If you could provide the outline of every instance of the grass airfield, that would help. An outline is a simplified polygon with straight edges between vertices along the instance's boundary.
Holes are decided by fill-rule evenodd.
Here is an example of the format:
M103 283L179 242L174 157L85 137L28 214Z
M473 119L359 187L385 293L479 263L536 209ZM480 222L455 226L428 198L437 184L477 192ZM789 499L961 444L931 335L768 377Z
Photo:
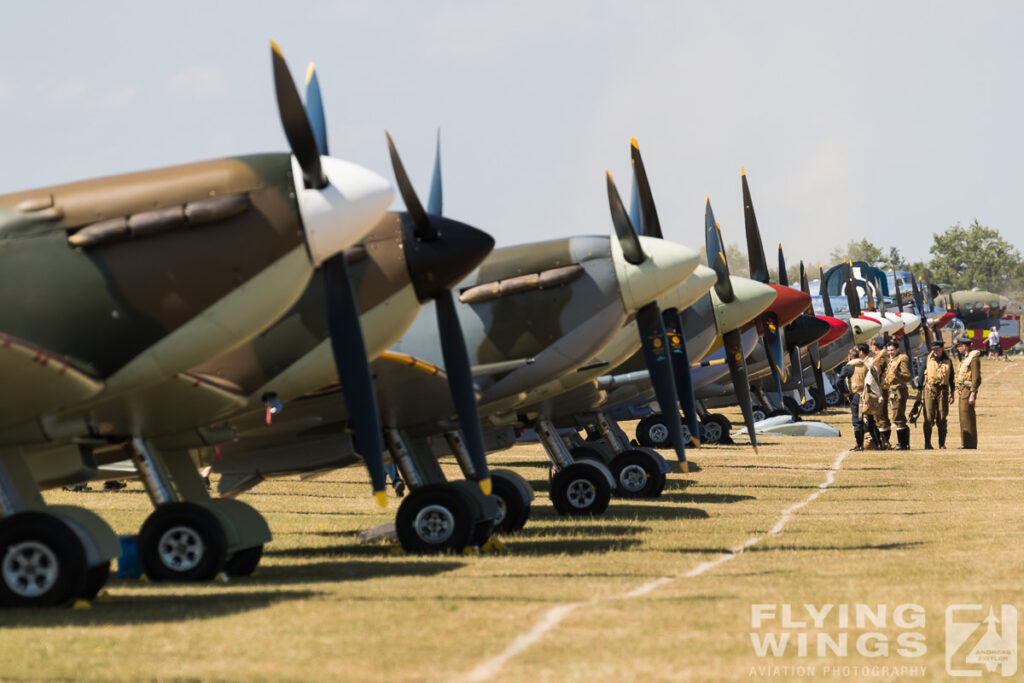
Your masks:
M653 501L613 500L606 515L592 519L561 519L547 500L547 461L539 445L524 445L492 457L493 465L517 469L538 491L530 521L522 533L502 539L507 552L427 557L406 556L387 545L361 546L356 539L358 531L393 519L398 500L380 512L369 496L364 473L354 468L305 482L293 478L266 483L242 497L266 515L275 535L255 576L206 585L160 584L111 578L107 600L76 610L16 610L0 612L0 680L249 679L407 681L476 680L521 681L809 679L842 678L945 680L945 613L948 604L1023 605L1024 423L1021 408L1024 362L985 361L978 410L980 450L959 452L956 406L951 407L949 450L923 451L920 426L912 430L911 452L842 453L853 443L848 411L831 409L822 419L841 427L841 439L764 436L758 455L744 442L689 452L702 471L688 475L672 473L662 497ZM917 658L896 654L897 626L840 629L833 618L821 629L832 637L845 630L851 643L849 656L802 656L791 646L782 657L756 655L750 632L785 631L778 621L753 630L750 615L754 604L791 604L798 619L805 604L922 606L926 623L914 629L927 651ZM140 483L119 492L47 493L48 501L87 506L103 514L118 533L135 533L151 508ZM873 630L889 638L889 654L870 658L855 651L853 639ZM813 639L816 628L791 628ZM738 410L724 411L738 425Z

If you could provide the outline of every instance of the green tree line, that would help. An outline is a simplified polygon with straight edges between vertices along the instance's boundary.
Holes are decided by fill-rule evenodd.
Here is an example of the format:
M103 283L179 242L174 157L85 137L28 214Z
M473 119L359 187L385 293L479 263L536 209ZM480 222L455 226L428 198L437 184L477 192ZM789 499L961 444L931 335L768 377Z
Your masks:
M907 270L932 282L952 285L955 290L976 288L1005 295L1019 301L1024 298L1024 261L1019 250L1011 243L1004 239L998 230L981 225L976 218L969 227L963 227L959 222L940 233L933 233L933 242L929 249L931 257L928 261L909 262L896 247L882 248L865 239L851 240L846 246L832 250L830 260L835 264L845 258L864 261L885 269Z

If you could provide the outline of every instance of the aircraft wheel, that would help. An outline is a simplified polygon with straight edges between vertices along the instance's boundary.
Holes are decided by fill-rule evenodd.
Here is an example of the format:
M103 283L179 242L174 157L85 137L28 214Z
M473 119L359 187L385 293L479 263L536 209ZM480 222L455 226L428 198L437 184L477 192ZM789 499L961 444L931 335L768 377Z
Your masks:
M842 395L837 391L833 391L828 393L825 397L825 403L830 407L836 407L840 405L842 401Z
M731 423L725 416L718 414L708 414L701 423L702 435L702 439L704 443L716 444L727 443L729 432L732 427Z
M56 606L66 604L82 593L86 578L85 551L76 534L59 518L43 512L22 512L0 520L0 607Z
M224 572L230 577L239 577L250 576L256 569L262 557L264 546L265 545L261 544L256 546L244 549L233 553L226 561L224 565Z
M637 449L624 452L616 456L611 465L611 471L617 482L616 492L618 496L633 498L653 498L659 496L664 488L666 479L665 475L661 470L661 463L652 455L646 451Z
M636 434L637 442L643 446L658 448L665 448L669 447L669 430L662 414L654 414L640 420L636 429Z
M754 422L760 422L768 417L768 411L764 407L760 406L754 406L752 412Z
M577 516L602 514L606 509L610 500L611 490L606 475L591 463L584 460L575 463L554 474L549 495L556 509L560 514Z
M513 533L522 529L529 517L532 502L524 497L520 488L512 481L508 475L499 470L491 470L492 494L498 501L498 512L495 518L495 531L502 533Z
M106 584L110 573L110 562L108 561L87 569L84 585L79 597L84 600L90 601L94 599Z
M424 553L435 553L447 551L462 551L469 543L475 527L470 508L460 492L445 484L431 484L415 490L402 501L396 517L396 531L402 547L409 552Z
M147 577L154 581L207 581L212 579L224 568L227 557L227 542L225 533L219 521L212 512L197 504L189 502L175 502L160 505L145 521L138 535L138 548L140 564Z

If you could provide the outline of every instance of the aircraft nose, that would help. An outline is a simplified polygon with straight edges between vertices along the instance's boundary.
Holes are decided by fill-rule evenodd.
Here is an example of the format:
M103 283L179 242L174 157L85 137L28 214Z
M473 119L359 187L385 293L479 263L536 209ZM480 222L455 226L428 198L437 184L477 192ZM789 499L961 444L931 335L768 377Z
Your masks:
M817 316L828 323L830 327L830 331L823 337L819 341L819 346L823 347L842 337L850 325L843 320L834 317L826 316Z
M321 163L329 184L322 189L307 189L302 184L302 172L293 156L292 163L294 176L297 180L297 198L303 225L305 240L314 266L319 266L332 256L361 240L384 216L392 200L393 192L391 185L381 176L357 164L330 157L321 157Z
M727 304L721 302L718 298L716 293L712 289L712 297L715 304L715 312L719 327L721 332L738 329L771 307L777 296L776 290L771 286L746 278L734 276L729 276L735 298Z
M786 340L787 344L803 347L823 338L832 330L831 325L826 321L816 316L808 314L802 314L785 328Z
M907 312L902 312L900 316L904 326L904 331L907 333L911 333L919 327L921 320L921 318L915 314Z
M436 215L429 215L430 224L437 230L437 238L429 241L417 239L412 219L406 214L402 215L403 248L407 269L418 299L423 302L436 297L459 282L482 262L494 247L494 239L487 233L472 226Z
M662 239L641 236L639 239L646 258L638 264L632 264L624 259L618 240L612 239L612 254L621 291L622 300L628 312L637 311L645 305L660 298L677 287L692 274L699 264L699 253L692 248Z
M768 284L779 293L769 310L777 315L780 325L787 325L807 310L811 303L810 295L791 287L773 284Z
M850 322L853 329L855 343L866 343L881 333L882 326L879 322L863 317L858 318L852 318Z
M680 310L690 307L712 288L717 280L717 276L713 269L703 265L698 265L694 271L685 281L659 300L659 304L662 309L673 308Z

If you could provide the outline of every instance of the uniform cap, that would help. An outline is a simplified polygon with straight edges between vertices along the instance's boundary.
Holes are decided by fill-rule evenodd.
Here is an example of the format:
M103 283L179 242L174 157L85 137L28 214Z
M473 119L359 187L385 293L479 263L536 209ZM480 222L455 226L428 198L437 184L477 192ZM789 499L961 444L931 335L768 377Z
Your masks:
M960 335L962 336L957 337L955 341L956 345L964 344L969 345L973 344L971 338L965 335Z
M939 340L933 340L931 343L930 348L934 349L939 348L945 348L944 343L943 341Z

